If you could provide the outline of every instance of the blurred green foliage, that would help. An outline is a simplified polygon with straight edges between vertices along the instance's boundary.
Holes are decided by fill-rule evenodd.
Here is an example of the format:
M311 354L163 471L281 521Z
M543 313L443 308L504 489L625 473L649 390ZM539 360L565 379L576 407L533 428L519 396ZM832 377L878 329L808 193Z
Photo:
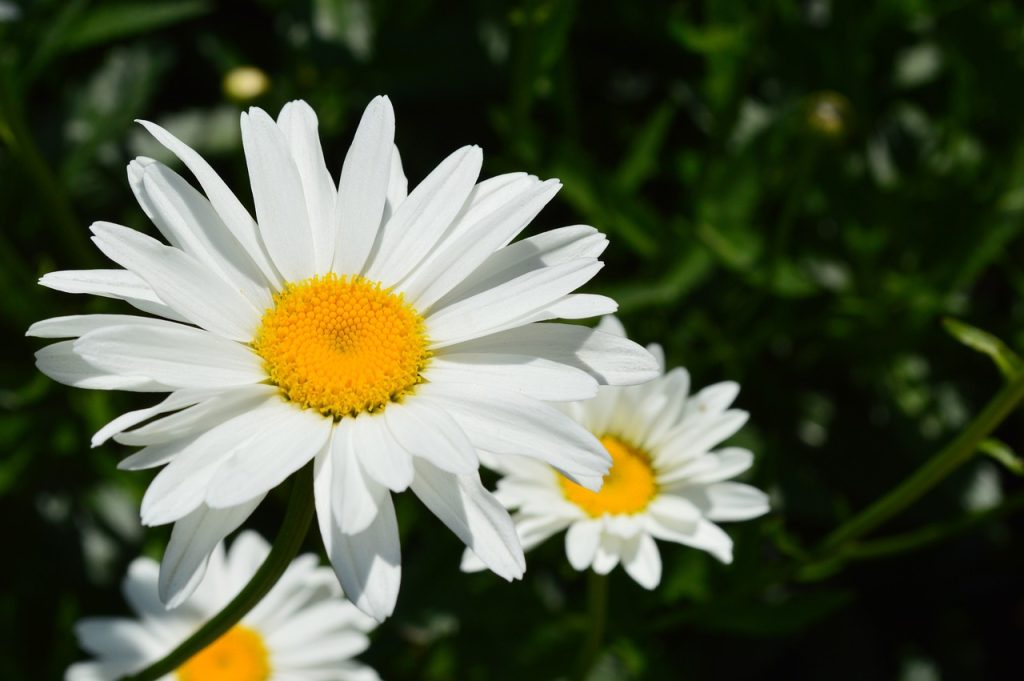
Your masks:
M833 528L891 488L954 436L1000 387L1000 372L943 331L945 317L956 337L1016 372L1014 349L1024 344L1024 6L1010 0L800 0L591 3L551 0L469 2L336 0L235 2L37 0L0 6L0 309L8 350L0 357L1 679L55 679L80 656L69 627L79 616L125 612L116 584L127 561L142 551L158 556L167 533L139 529L136 510L148 476L117 471L118 446L89 449L89 434L140 398L65 389L35 372L24 330L33 321L50 315L114 310L114 303L41 290L34 282L44 271L103 265L87 240L87 224L101 218L150 231L125 182L125 165L134 155L164 156L132 121L155 119L201 150L247 201L237 116L250 103L275 111L291 98L307 99L319 113L325 149L336 173L361 108L376 93L392 96L406 171L414 183L450 150L470 142L484 146L486 176L517 169L561 178L565 188L537 222L538 229L584 221L606 231L613 242L593 290L616 296L633 337L665 345L670 363L689 366L698 384L735 378L752 422L738 438L760 455L752 480L775 497L772 516L727 528L737 541L737 562L728 568L693 550L663 545L665 574L661 588L648 594L620 573L613 575L607 646L591 679L1017 679L1017 653L1024 628L1024 545L1013 539L1021 532L1020 417L1012 416L973 461L878 533L882 538L827 574L795 573L789 567ZM461 546L406 494L399 501L405 572L399 607L364 657L388 679L554 679L570 674L586 629L585 578L568 567L558 539L531 553L523 584L457 572ZM265 87L224 89L228 74L253 65L269 77ZM271 499L251 522L272 537L282 506Z

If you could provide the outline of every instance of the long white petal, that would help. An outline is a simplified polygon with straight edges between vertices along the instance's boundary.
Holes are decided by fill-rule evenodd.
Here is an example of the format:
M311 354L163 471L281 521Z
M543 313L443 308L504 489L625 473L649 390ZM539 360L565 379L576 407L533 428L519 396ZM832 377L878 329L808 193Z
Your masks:
M412 456L395 438L388 427L383 415L364 413L352 421L351 446L358 456L362 467L369 477L396 492L404 491L412 481L414 474Z
M600 383L610 385L626 385L645 382L655 377L658 371L654 358L639 345L627 339L582 326L556 323L535 323L449 346L439 353L440 357L453 353L483 353L531 355L581 369L597 379Z
M365 110L345 159L341 173L335 210L334 224L337 235L333 271L343 274L361 273L376 239L387 199L394 145L395 120L392 106L388 97L378 96L371 101Z
M95 330L112 326L152 326L164 328L179 326L166 320L130 315L108 314L93 314L91 315L74 315L50 318L33 323L26 332L26 336L45 338L76 338Z
M331 504L323 504L318 507L317 517L326 552L333 568L347 596L358 608L378 621L383 621L393 612L397 599L401 576L401 557L398 530L393 504L388 493L382 500L378 512L369 526L361 532L349 535L341 531L330 510Z
M165 399L155 406L124 413L109 422L92 436L91 445L96 447L106 442L109 438L137 425L157 415L191 406L215 394L215 391L206 389L184 389L173 392Z
M228 507L266 493L308 462L324 447L330 435L332 421L312 410L297 409L294 405L281 403L278 408L261 424L242 446L236 447L212 480L206 498L206 503L212 507Z
M647 518L648 531L656 538L681 544L706 551L722 562L727 564L732 562L732 549L733 543L730 537L715 524L707 520L702 519L692 522L675 520L664 517L656 517L652 515Z
M497 389L484 389L466 384L428 384L418 387L419 393L441 402L477 447L500 454L518 454L542 460L557 468L580 485L595 491L599 489L611 463L610 457L594 436L563 413L542 402Z
M540 400L555 401L586 400L597 394L598 382L586 372L576 368L526 354L453 353L443 352L432 358L429 366L423 373L424 378L433 382L470 383L484 386L493 385Z
M159 596L169 609L178 606L190 596L202 579L211 553L220 541L243 523L262 500L261 497L231 508L217 509L202 506L175 523L160 569Z
M367 528L377 514L380 505L388 493L388 489L367 476L363 470L351 441L352 419L344 419L335 424L329 445L318 455L315 468L314 490L318 507L325 505L325 512L331 513L340 530L347 534L358 534Z
M223 222L262 271L269 281L281 284L280 278L270 261L263 246L256 223L237 197L228 187L207 162L196 152L160 126L147 121L138 121L161 144L177 156L193 174Z
M280 112L277 123L287 139L294 160L301 178L313 241L316 274L323 274L329 271L334 256L336 232L333 217L336 194L334 182L326 165L319 137L317 115L305 101L293 101L286 104Z
M94 223L91 228L94 234L93 240L108 257L145 280L164 303L190 321L217 334L236 340L250 341L262 314L241 293L216 274L182 251L162 244L156 240L132 229L108 223Z
M288 281L300 281L312 275L315 270L313 238L301 179L284 134L269 115L261 109L254 107L241 115L242 138L261 238L275 266Z
M434 514L440 519L494 572L507 580L520 579L525 571L525 560L514 525L506 510L482 485L476 473L457 476L442 470L418 457L415 461L416 476L411 485L413 491Z
M388 283L397 283L419 262L433 250L467 199L479 174L482 163L482 153L479 147L469 146L457 150L443 161L408 195L380 231L376 251L367 270L367 278Z
M565 539L566 555L571 565L577 570L581 571L589 568L593 561L601 538L601 523L597 520L589 519L573 523L568 529Z
M560 186L555 180L539 183L532 180L526 180L527 187L506 200L498 207L477 219L460 234L445 241L435 254L414 270L406 280L398 285L397 290L403 293L417 309L426 310L469 275L495 251L508 243L532 220L557 192Z
M575 225L547 231L511 244L495 252L457 286L434 305L435 309L441 309L451 302L471 296L534 270L583 258L598 258L608 245L608 239L593 227L581 225Z
M47 346L35 352L36 366L43 374L63 384L79 388L109 390L121 390L143 392L168 392L174 389L143 375L120 375L90 363L76 352L74 348L75 341L61 341Z
M581 259L532 271L465 299L454 302L442 309L430 312L426 318L427 333L433 342L441 346L483 336L507 322L552 303L586 283L604 266L602 262L592 259Z
M204 432L261 405L278 390L275 386L264 384L253 384L227 389L182 389L174 394L197 394L204 395L200 403L154 421L134 430L116 435L115 440L121 444L133 446L145 446L165 443ZM163 410L164 404L158 405Z
M398 206L404 201L408 194L408 181L404 173L400 153L397 146L393 146L392 158L390 167L389 180L386 195L387 208L384 220L394 213Z
M622 562L626 571L635 581L646 589L651 590L658 586L661 580L662 566L660 554L654 539L645 532L641 532L627 542L623 548Z
M443 470L453 473L470 473L478 470L479 462L476 451L469 439L456 422L443 410L424 400L418 400L413 397L402 402L389 405L383 413L387 427L401 446L415 456L424 458Z
M266 379L261 358L246 346L198 329L179 325L174 328L147 326L108 327L91 332L73 342L75 351L90 363L109 372L125 376L145 376L163 384L180 388L230 387L261 382Z
M95 270L76 270L51 272L42 276L39 281L40 285L63 292L78 294L87 294L122 300L142 311L177 321L189 321L162 302L149 284L132 272L121 269L97 269Z
M720 482L708 486L688 489L680 492L701 509L707 519L713 521L738 521L752 519L765 514L770 510L769 499L767 494L749 485L733 482Z
M142 173L141 184L136 193L143 208L171 244L183 250L211 270L216 272L238 289L254 307L261 310L272 303L269 281L225 226L209 201L181 177L162 164L154 162L146 166Z

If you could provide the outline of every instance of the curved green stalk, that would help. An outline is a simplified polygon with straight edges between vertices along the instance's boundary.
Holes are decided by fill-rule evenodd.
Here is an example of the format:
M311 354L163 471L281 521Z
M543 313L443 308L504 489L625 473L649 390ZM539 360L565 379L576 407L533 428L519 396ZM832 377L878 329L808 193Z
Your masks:
M601 649L607 620L609 580L608 575L601 575L590 569L588 573L588 609L589 623L587 637L582 653L579 668L575 678L579 681L583 681L594 667Z
M894 489L831 533L823 542L819 553L828 554L873 530L917 500L961 465L969 460L976 454L981 443L1019 404L1024 397L1024 376L1018 376L997 393L981 412L953 441Z
M228 631L259 603L277 582L299 551L307 533L314 511L312 488L312 461L293 476L290 500L280 529L269 554L254 576L238 595L215 616L169 654L137 673L123 677L121 681L154 681L173 672Z

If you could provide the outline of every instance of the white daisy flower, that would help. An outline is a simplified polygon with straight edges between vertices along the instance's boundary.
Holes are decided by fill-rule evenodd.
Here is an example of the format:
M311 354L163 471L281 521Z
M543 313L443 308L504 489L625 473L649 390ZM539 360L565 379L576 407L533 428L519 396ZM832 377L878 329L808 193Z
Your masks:
M615 310L615 302L603 296L572 293L599 271L606 238L590 226L570 226L511 243L559 189L559 182L512 172L477 183L482 151L472 145L452 153L409 194L394 139L394 116L389 99L378 96L366 108L336 185L323 159L314 111L302 101L287 104L276 121L256 107L240 118L257 221L201 156L156 124L142 124L190 169L206 196L173 171L152 159L136 158L127 171L138 202L170 245L128 228L100 221L92 226L94 243L123 269L53 272L40 282L57 290L118 298L161 318L111 314L54 318L32 325L28 335L64 339L37 352L37 366L56 380L78 387L171 393L158 405L122 415L93 436L94 447L110 439L144 448L120 463L128 471L164 466L144 496L141 512L145 525L175 524L160 574L160 596L171 606L184 600L199 581L212 548L246 519L268 491L315 457L315 498L320 529L332 564L352 602L380 620L393 612L400 579L400 542L390 493L410 489L497 573L508 579L521 577L525 564L510 518L478 479L478 451L537 456L587 488L597 488L611 460L594 437L546 401L581 400L595 395L599 384L639 383L658 374L654 357L626 339L549 319L591 317Z
M299 679L325 681L376 681L380 678L374 670L352 658L369 647L368 633L377 623L345 600L331 569L319 567L318 557L308 553L295 559L263 601L223 636L179 667L166 681L283 681ZM210 557L208 569L198 588L177 607L168 611L158 597L158 563L147 558L133 560L122 583L122 592L138 619L115 617L83 618L74 629L81 647L95 657L92 661L76 663L67 669L65 681L111 681L143 669L168 654L224 607L250 580L270 551L268 543L255 533L247 530L236 538L227 552L220 543Z
M564 405L576 421L599 438L614 462L599 492L584 488L543 462L518 456L486 462L504 474L495 496L508 508L519 510L513 517L525 551L568 527L565 541L567 557L575 569L607 574L620 562L631 577L648 590L658 586L661 576L661 561L655 538L705 550L726 564L732 561L732 540L714 522L752 519L769 511L768 497L755 487L727 480L747 470L754 460L751 451L734 447L710 450L739 430L749 417L744 411L729 408L740 388L733 381L714 384L689 397L689 375L684 368L677 368L642 386L601 389L595 399ZM617 319L607 316L597 328L622 337L626 334ZM474 571L484 566L469 548L463 557L463 570ZM658 345L648 347L660 360L664 372L663 353Z

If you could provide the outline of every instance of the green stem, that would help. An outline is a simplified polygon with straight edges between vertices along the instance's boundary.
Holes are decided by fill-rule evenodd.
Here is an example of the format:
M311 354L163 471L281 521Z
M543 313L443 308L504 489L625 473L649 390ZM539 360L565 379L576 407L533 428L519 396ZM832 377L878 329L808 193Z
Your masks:
M189 638L167 655L143 670L132 675L122 677L121 681L154 681L173 672L228 631L259 603L278 581L300 549L307 533L314 511L312 488L312 461L293 476L290 500L281 527L268 556L251 580L233 600Z
M601 575L590 569L588 573L588 610L589 624L586 642L582 650L581 660L576 678L579 681L583 681L595 665L603 642L607 618L608 604L609 580L607 575Z
M1000 505L987 510L967 515L952 522L923 528L913 531L852 545L843 552L844 558L856 560L884 557L909 552L941 542L971 530L985 523L1004 517L1024 508L1024 494L1019 494L1008 499Z
M880 499L832 532L822 543L818 554L829 555L850 542L870 532L910 505L944 479L957 468L975 455L981 442L1015 409L1024 397L1024 375L1008 383L986 406L980 414L948 445L903 482Z

